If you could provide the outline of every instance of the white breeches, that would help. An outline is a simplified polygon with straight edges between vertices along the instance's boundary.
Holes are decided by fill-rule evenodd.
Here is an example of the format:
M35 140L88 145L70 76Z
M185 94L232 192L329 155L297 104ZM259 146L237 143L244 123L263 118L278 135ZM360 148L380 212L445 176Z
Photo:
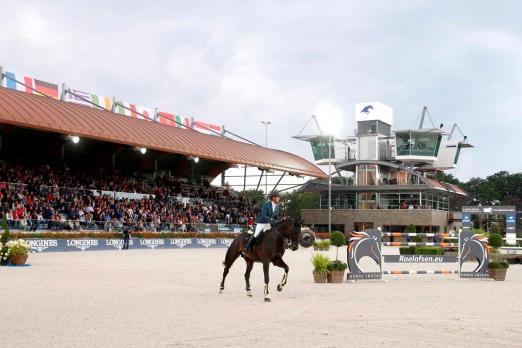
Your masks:
M255 230L254 237L256 237L262 232L270 229L271 227L272 226L268 223L262 224L263 223L258 223L257 225L256 223L256 228Z

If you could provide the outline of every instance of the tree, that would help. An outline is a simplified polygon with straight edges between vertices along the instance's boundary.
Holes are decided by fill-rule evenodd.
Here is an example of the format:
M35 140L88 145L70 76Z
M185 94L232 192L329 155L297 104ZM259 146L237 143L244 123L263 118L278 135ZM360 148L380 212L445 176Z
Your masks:
M265 198L265 196L262 190L257 190L251 189L249 190L245 190L244 193L245 197L252 203L254 204L256 203L261 204L264 202Z
M281 203L284 210L288 215L295 219L301 219L301 209L319 209L320 197L320 193L316 192L305 192L295 191L288 193L283 193Z

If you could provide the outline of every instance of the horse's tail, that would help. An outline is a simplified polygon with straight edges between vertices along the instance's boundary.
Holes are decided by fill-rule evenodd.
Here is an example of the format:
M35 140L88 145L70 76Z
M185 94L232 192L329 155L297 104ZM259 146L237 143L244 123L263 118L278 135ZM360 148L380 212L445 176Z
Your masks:
M226 254L225 259L223 262L223 266L226 267L231 267L231 266L240 254L240 246L242 235L236 237L231 244L227 250Z

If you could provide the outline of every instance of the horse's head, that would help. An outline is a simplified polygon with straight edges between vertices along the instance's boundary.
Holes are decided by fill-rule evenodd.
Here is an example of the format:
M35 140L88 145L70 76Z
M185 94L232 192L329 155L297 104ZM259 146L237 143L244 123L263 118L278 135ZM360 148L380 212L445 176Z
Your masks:
M349 244L348 245L348 264L352 273L357 274L363 273L362 272L359 267L359 261L363 256L368 256L374 260L377 264L381 265L381 239L382 233L378 230L367 230L363 232L352 232Z
M475 272L483 271L487 268L489 256L489 246L486 238L484 235L476 234L467 231L465 232L461 232L461 244L460 259L461 265L464 261L475 258L478 262L478 265L474 271Z
M284 238L285 248L289 248L293 251L297 250L299 246L299 242L301 234L300 224L294 220L290 219L286 220L280 222L273 227L280 232L283 238Z

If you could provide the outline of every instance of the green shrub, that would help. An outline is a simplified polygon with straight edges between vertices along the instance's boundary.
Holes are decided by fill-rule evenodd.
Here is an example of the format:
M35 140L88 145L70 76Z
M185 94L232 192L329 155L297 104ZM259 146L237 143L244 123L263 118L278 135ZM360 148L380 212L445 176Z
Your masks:
M415 225L412 224L412 225L407 226L404 231L406 233L416 233L416 229Z
M346 239L345 234L339 231L335 231L330 235L330 239L331 245L338 247L340 247L346 244Z
M338 248L346 244L346 237L343 232L338 231L334 231L330 236L330 239L331 245L335 246L337 248L336 253L336 261L338 258Z
M443 248L439 247L416 247L415 251L415 255L443 255Z
M490 231L492 234L496 234L500 235L502 234L502 230L499 224L498 223L491 225Z
M498 269L509 268L509 264L506 260L496 259L498 260L493 260L489 262L488 267L489 268L494 269Z
M415 255L416 246L409 246L407 247L400 247L399 249L400 255Z
M347 269L347 264L339 260L335 260L328 263L328 271L338 270L342 271Z
M488 242L490 246L494 248L498 248L502 246L503 242L503 241L502 237L498 234L491 234L488 238Z
M327 274L329 273L328 268L329 262L330 264L330 259L325 255L318 253L317 253L312 257L311 262L314 268L314 272L317 272L323 274Z
M418 242L416 243L422 242L422 237L416 236L412 236L414 237L408 237L410 238L410 242Z
M330 245L330 241L328 240L323 240L318 243L319 250L329 250Z

